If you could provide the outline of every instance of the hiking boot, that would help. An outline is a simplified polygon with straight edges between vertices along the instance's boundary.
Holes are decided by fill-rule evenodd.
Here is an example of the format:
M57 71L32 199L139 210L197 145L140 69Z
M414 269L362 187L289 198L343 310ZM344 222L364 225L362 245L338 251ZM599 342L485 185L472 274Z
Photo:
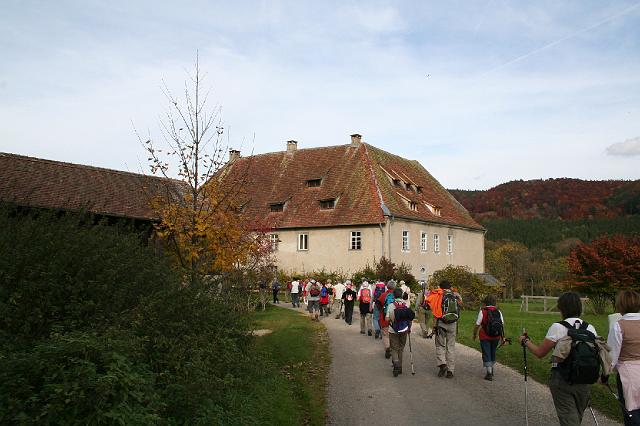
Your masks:
M454 376L453 372L449 371L447 371L446 376L446 378L450 378L449 379L454 377Z
M447 372L447 366L444 364L443 364L439 366L439 367L438 377L443 377Z
M385 358L387 359L391 358L391 350L392 349L388 348L386 349L385 350Z
M359 331L361 332L359 333L364 335L366 333L363 331Z
M493 379L493 375L491 373L487 373L484 378L484 379L488 381L492 381Z
M376 330L375 333L375 339L377 339L381 338L380 334L381 334L380 330Z
M397 364L393 363L392 362L393 368L393 376L396 377L400 374L401 374L401 368L395 365Z
M372 331L370 330L368 330L368 334L367 332L368 336L372 336Z

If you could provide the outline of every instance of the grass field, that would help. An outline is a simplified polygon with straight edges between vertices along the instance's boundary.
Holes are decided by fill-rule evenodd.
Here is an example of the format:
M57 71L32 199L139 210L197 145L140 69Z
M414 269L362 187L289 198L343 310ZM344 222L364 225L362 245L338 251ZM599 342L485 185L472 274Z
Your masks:
M544 338L548 329L552 323L562 320L559 313L519 312L520 302L504 302L499 305L505 319L505 336L513 338L513 345L500 348L497 354L497 361L513 368L523 374L523 352L522 347L518 345L517 338L521 333L522 327L526 328L533 342L539 344ZM613 396L601 385L595 384L592 390L592 406L610 417L617 420L622 421L619 405ZM477 316L477 311L462 311L459 323L458 336L457 341L480 351L479 341L472 341L473 326ZM529 375L540 383L548 383L550 367L550 354L542 359L538 359L529 352L527 355ZM606 338L608 331L607 315L586 314L581 317L594 326L598 334ZM612 376L610 380L611 387L615 390L615 381Z
M273 370L264 372L263 376L256 378L255 394L257 415L260 419L260 424L271 425L325 425L326 399L325 395L330 361L328 346L328 336L323 326L296 312L267 305L267 310L254 313L255 329L270 329L273 333L257 338L257 348L269 358L273 365Z

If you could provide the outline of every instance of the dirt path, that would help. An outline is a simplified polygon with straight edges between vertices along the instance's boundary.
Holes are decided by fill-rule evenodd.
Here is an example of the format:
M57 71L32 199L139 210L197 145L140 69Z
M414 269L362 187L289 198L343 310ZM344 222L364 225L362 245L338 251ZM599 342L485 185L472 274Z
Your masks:
M480 353L464 345L456 345L457 353L456 371L454 379L438 378L433 340L412 335L412 344L416 375L411 376L408 345L405 349L403 375L393 378L390 360L385 359L382 342L359 333L359 315L356 308L353 325L349 326L342 320L337 320L334 315L322 320L329 333L332 361L329 376L328 397L329 425L423 425L428 424L512 426L525 424L524 384L523 376L507 367L496 365L494 382L484 381ZM529 380L529 425L559 425L548 388L536 382ZM600 425L614 425L618 424L595 412ZM595 425L588 409L584 414L583 425Z

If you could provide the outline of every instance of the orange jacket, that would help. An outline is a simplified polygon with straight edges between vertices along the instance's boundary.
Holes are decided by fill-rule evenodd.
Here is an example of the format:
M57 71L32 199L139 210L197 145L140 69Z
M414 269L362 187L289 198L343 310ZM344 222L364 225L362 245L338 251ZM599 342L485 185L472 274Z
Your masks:
M439 288L438 289L432 290L427 298L427 303L430 307L434 317L437 318L442 318L442 305L443 289Z

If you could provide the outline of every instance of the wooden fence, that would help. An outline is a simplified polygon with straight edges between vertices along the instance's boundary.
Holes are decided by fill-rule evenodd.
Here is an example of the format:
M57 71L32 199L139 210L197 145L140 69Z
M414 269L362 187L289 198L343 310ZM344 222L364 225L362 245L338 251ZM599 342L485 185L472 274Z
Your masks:
M543 312L552 313L558 313L557 304L558 297L550 296L537 296L521 295L521 301L520 312L529 312L529 301L530 299L535 302L541 300L543 301ZM581 298L582 303L584 312L587 305L585 304L590 300L587 298Z

